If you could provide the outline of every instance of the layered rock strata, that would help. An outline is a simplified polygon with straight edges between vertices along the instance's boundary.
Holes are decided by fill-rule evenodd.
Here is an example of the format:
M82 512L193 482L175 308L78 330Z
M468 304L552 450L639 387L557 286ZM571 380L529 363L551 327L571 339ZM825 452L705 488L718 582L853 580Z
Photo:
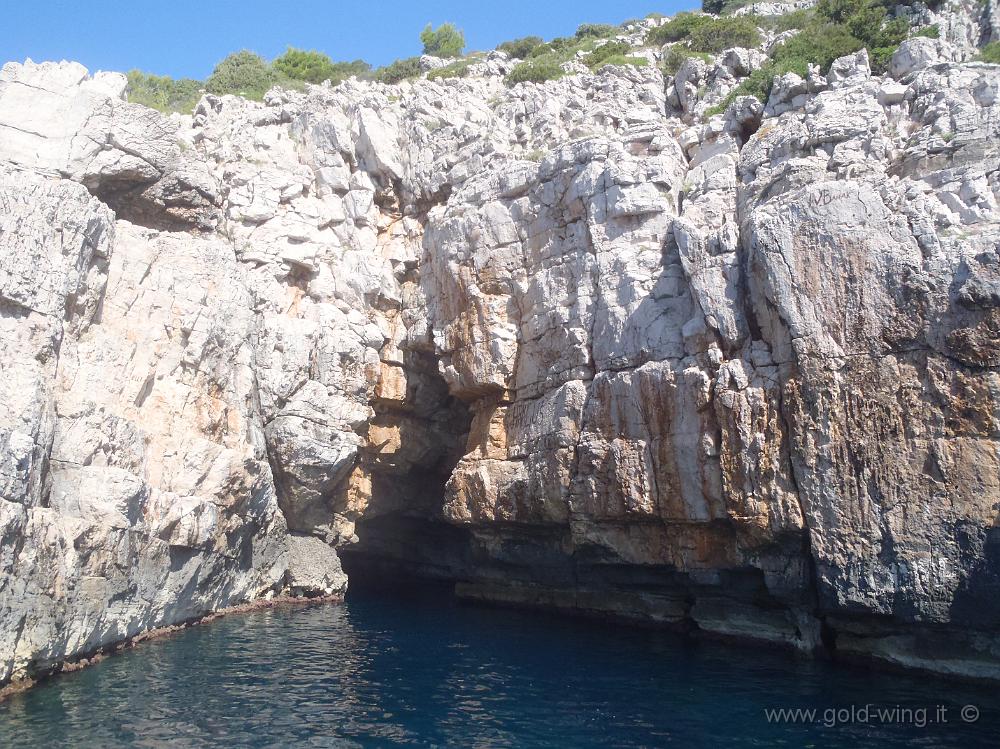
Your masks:
M1000 677L1000 534L1000 210L1000 67L967 61L990 25L965 14L945 41L905 41L886 76L872 76L865 52L840 59L827 71L778 80L767 103L740 97L721 115L703 115L765 58L760 50L728 50L710 64L691 59L666 80L657 67L609 67L542 84L503 85L511 61L494 52L465 78L386 85L356 81L299 92L272 91L263 104L206 95L192 116L164 116L125 101L125 78L66 63L7 64L0 75L0 489L0 682L31 675L140 632L283 591L307 596L343 592L347 571L402 571L454 581L465 596L644 620L968 675Z

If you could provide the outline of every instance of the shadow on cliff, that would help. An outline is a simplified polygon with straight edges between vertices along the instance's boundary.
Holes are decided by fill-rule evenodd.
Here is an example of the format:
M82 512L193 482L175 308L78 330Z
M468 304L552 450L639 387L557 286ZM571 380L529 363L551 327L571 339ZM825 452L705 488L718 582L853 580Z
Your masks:
M375 399L373 427L382 432L395 434L394 451L378 444L371 445L363 452L362 461L372 478L371 500L356 526L357 542L340 550L344 568L351 580L370 584L379 579L383 581L416 577L450 579L467 566L469 535L467 529L446 523L442 515L446 482L465 450L471 419L468 407L449 393L447 385L438 370L437 358L428 352L410 351L405 356L407 382L405 399L401 402Z
M951 622L981 630L991 630L995 633L1000 627L1000 527L984 528L976 526L959 526L955 532L955 538L962 555L968 562L969 574L954 595L950 609Z

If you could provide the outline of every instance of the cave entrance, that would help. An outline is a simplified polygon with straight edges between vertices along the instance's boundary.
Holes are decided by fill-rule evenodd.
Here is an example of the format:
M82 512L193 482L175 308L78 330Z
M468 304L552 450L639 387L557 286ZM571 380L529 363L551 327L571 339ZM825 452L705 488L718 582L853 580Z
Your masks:
M362 464L371 477L371 499L363 515L356 523L357 542L340 548L338 552L352 587L389 587L416 578L450 584L469 568L471 539L468 529L446 522L443 511L446 482L466 449L472 416L467 405L450 394L438 367L437 357L426 351L406 351L401 367L391 375L405 380L405 387L390 388L401 397L377 396L372 403L375 415L369 428L368 445L362 453Z

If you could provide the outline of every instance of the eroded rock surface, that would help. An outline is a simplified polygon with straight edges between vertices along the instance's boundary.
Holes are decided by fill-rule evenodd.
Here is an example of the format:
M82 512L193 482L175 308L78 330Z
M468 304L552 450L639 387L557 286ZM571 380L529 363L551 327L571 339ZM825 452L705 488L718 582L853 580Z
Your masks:
M765 59L759 50L729 50L710 64L690 60L666 80L656 67L611 67L542 84L503 85L504 58L491 56L472 77L386 85L357 81L295 93L272 91L264 104L205 96L193 116L165 116L123 101L124 79L71 64L7 64L0 82L0 202L0 321L6 357L0 365L0 683L152 628L273 593L335 595L347 585L342 569L403 571L455 580L462 595L626 617L965 674L999 677L1000 345L1000 67L970 61L971 20L940 40L915 39L899 49L887 76L873 76L864 52L776 83L769 102L739 98L720 116L702 115Z

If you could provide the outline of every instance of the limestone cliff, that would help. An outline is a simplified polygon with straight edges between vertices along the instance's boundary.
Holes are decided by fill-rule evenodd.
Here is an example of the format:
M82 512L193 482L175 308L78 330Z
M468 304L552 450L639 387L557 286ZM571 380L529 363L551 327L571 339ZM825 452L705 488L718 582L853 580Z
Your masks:
M461 595L646 620L964 674L1000 677L1000 112L1000 66L971 62L976 43L997 33L992 7L942 15L945 38L904 41L885 76L872 75L864 50L807 77L782 76L767 102L738 97L720 116L707 111L763 62L760 50L729 49L708 63L692 58L666 78L657 67L609 66L542 84L503 84L512 61L494 52L472 65L470 77L386 85L361 81L270 93L263 104L205 95L193 116L163 115L127 101L124 75L88 72L76 63L6 64L0 74L0 633L0 685L161 626L276 593L342 594L348 572L404 571L455 581ZM625 26L621 37L638 45L655 19Z

